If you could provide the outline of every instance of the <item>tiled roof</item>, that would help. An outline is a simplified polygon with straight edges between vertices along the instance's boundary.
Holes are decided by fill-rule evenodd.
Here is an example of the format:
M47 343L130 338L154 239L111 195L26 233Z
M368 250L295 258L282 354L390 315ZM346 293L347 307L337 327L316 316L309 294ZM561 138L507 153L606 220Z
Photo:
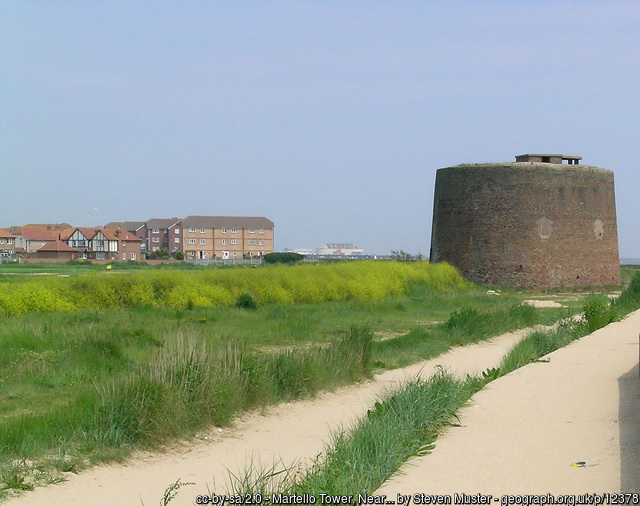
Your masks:
M189 216L183 219L183 227L189 227L212 228L261 228L270 229L274 228L274 222L264 217L248 217L226 216Z
M49 242L37 250L39 252L47 251L64 252L78 252L79 250L70 246L64 242L58 241Z
M105 225L105 228L122 228L127 230L131 232L134 232L145 226L145 222L129 221L124 221L122 222L111 222Z
M44 223L46 224L26 224L25 227L42 228L54 232L63 230L68 228L72 228L71 224L66 223L56 224Z
M77 229L85 238L90 240L95 234L96 228L92 227L72 227L74 228L69 228L62 231L58 234L56 234L60 239L67 242Z
M15 235L14 235L3 229L0 229L0 238L15 238Z
M116 236L118 240L122 241L139 242L142 240L137 236L124 228L116 229L110 228L112 229L106 229L111 232Z
M102 232L108 241L109 240L115 241L118 240L118 239L115 234L116 229L109 229L102 227L97 227L95 230L94 237L98 232L98 231Z
M147 221L146 224L147 229L155 229L153 228L162 229L167 229L172 227L181 221L181 219L176 217L165 219L159 219L155 218Z
M25 239L35 241L55 241L57 237L53 233L46 229L37 227L31 227L25 226L21 228L21 234Z

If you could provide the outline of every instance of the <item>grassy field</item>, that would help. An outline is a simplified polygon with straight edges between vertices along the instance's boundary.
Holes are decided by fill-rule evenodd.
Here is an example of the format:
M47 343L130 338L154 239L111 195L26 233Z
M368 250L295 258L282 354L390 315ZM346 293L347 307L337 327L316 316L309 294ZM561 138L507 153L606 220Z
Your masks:
M540 358L616 320L640 306L640 272L637 272L618 300L612 301L602 294L592 294L584 299L581 319L565 318L554 329L532 332L512 348L503 358L498 366L484 371L478 376L467 375L464 379L455 378L452 374L441 371L424 380L418 378L408 381L395 391L389 392L350 428L337 431L324 452L317 458L312 466L301 473L294 468L281 467L276 463L269 467L258 467L251 461L239 475L233 475L228 493L232 495L259 494L267 498L273 494L307 494L317 498L320 494L372 494L411 457L430 453L439 434L449 425L456 422L456 414L476 392L492 381Z
M377 370L401 366L442 353L448 348L537 323L550 323L578 311L582 302L574 293L566 299L566 309L536 309L518 304L533 293L503 290L498 297L463 281L452 268L425 263L361 263L284 267L181 270L154 269L108 274L101 270L62 277L0 276L0 320L0 489L24 489L60 479L64 471L77 471L93 463L125 458L133 449L156 447L177 438L189 438L206 425L226 425L241 411L303 396L365 378ZM246 295L255 305L238 304Z

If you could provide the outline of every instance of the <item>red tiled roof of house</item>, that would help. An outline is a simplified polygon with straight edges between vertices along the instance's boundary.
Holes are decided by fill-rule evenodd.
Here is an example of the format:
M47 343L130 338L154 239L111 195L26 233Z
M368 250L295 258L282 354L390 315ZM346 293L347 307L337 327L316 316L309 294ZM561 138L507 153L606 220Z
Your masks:
M58 238L63 241L67 241L76 229L74 228L68 228L63 230L58 233Z
M0 229L0 238L15 238L15 235L14 235L7 231L3 229Z
M57 237L53 235L50 231L44 228L23 226L21 230L21 235L25 237L25 239L29 240L38 241L55 241Z
M102 227L97 227L95 230L97 234L99 231L103 233L107 240L115 241L119 239L115 236L115 229L109 229Z
M142 240L138 236L123 228L119 228L115 229L106 229L114 232L115 237L116 236L118 240L125 241L139 242Z
M50 242L44 245L36 251L41 252L46 251L63 252L78 252L79 250L70 246L64 242L58 241L53 241L55 242Z

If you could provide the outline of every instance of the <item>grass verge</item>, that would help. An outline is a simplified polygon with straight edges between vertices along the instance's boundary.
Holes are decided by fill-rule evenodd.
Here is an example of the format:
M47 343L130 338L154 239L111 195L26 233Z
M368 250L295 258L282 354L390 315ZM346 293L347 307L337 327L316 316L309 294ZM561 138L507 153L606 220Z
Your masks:
M230 493L237 495L247 493L296 495L343 494L352 496L352 503L358 503L357 494L370 494L378 488L412 456L429 453L439 433L456 419L456 412L478 391L488 383L553 351L618 319L617 302L612 304L603 296L592 295L584 301L582 319L566 319L553 330L544 332L534 332L515 346L505 356L498 367L487 370L480 376L469 376L461 380L441 371L426 380L416 379L378 401L372 409L349 430L341 430L336 433L327 449L306 472L300 474L274 466L267 469L251 466L238 477L232 477ZM640 290L632 283L621 297L622 301L637 300L631 295ZM640 286L639 273L635 278Z

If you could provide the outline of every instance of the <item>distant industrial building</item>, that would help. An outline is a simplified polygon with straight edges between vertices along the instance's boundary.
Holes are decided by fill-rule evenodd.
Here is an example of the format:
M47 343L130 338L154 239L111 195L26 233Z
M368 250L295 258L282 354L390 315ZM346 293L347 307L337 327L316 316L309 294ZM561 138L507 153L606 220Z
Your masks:
M359 248L355 245L350 243L329 243L324 245L316 250L316 254L320 256L327 255L348 256L363 255L363 249Z

